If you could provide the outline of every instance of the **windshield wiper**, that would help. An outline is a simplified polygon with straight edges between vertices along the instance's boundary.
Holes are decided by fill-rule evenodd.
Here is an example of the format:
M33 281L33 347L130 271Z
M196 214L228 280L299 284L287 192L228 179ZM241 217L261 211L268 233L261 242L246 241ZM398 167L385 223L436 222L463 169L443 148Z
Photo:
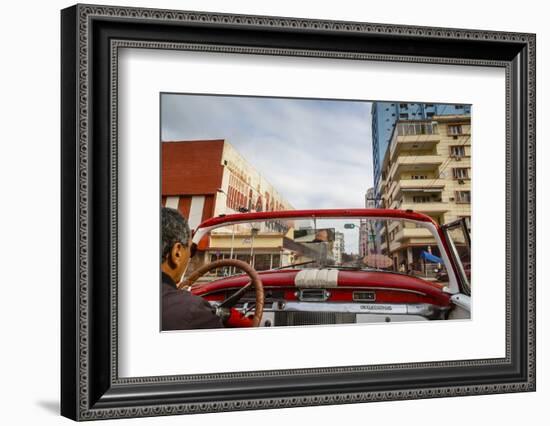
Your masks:
M330 265L329 268L339 269L348 270L365 270L366 268L359 266L341 265Z
M299 263L282 266L280 267L274 268L271 270L278 270L285 269L293 267L306 265L318 262L316 260L312 260L312 261L303 262Z

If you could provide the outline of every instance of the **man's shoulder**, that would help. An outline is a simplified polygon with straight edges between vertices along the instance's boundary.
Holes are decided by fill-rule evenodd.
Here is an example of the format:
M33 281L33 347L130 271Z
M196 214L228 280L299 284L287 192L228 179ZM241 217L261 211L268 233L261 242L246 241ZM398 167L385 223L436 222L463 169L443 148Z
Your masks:
M220 318L216 315L215 310L209 302L201 297L193 294L186 290L180 290L173 287L169 289L163 289L162 304L162 330L186 330L204 328L222 328L223 324Z
M209 305L209 303L204 299L191 293L190 291L177 289L173 287L163 283L163 297L176 298L190 305Z
M199 296L195 295L189 291L185 290L181 290L182 296L189 305L195 307L207 307L211 310L211 306L210 303L206 300Z

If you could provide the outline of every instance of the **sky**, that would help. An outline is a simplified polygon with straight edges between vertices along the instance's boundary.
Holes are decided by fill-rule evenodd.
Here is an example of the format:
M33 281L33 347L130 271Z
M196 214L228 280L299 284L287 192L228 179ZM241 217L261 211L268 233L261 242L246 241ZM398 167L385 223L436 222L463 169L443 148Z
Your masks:
M231 143L244 158L260 172L295 209L335 208L358 208L365 207L364 197L367 189L372 186L371 102L358 101L225 96L176 94L161 94L161 141L209 139L224 139ZM356 236L349 235L346 241L346 248L356 252Z
M163 94L161 98L161 140L226 139L278 190L281 195L297 209L364 207L364 194L372 183L371 103L355 101L309 100L298 99L172 94Z

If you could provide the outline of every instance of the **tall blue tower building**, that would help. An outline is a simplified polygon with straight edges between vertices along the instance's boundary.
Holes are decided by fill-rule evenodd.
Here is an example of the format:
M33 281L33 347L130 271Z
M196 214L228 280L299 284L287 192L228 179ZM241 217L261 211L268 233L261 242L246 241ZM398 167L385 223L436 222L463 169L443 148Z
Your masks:
M372 136L374 186L376 199L380 197L377 191L378 186L381 176L381 167L387 149L389 145L395 123L399 120L428 120L434 116L443 115L469 115L471 112L471 105L455 104L404 103L392 102L374 102L372 106Z

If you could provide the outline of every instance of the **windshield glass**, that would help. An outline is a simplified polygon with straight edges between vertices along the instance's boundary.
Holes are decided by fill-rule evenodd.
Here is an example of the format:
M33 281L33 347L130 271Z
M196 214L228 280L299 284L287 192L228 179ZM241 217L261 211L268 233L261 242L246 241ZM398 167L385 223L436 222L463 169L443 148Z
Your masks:
M297 268L332 268L356 270L379 270L410 275L444 284L448 282L448 275L442 260L440 248L431 232L420 223L403 220L393 220L341 218L305 218L301 219L274 219L262 221L225 225L214 229L198 243L198 253L194 256L187 272L189 274L206 263L224 259L238 259L251 265L258 271ZM203 277L200 281L207 281L242 273L232 267L222 267Z
M448 241L457 261L458 259L458 267L460 275L462 276L463 292L469 295L471 291L470 287L471 273L470 231L468 223L465 219L461 219L450 224L444 226Z

